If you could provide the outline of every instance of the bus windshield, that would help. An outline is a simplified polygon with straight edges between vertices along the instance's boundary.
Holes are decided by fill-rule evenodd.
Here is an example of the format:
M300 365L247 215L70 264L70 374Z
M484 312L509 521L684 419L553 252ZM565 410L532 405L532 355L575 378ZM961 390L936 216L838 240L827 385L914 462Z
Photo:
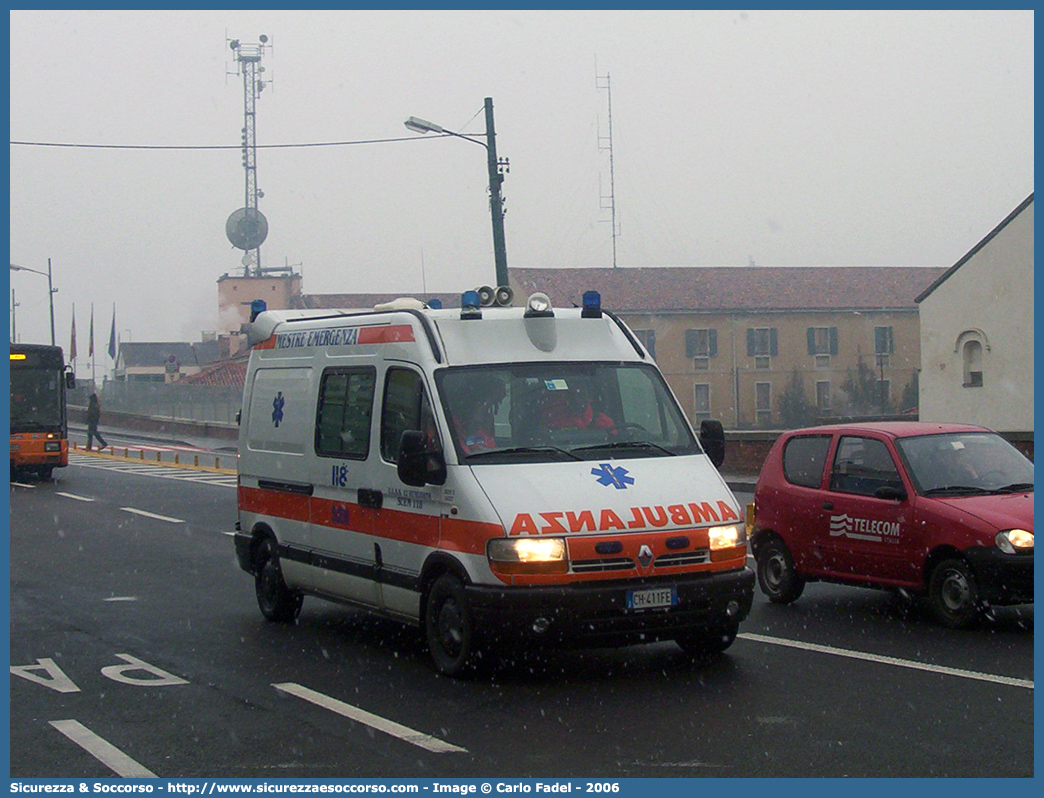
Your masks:
M19 367L12 361L10 380L10 412L11 432L48 431L61 432L63 428L63 394L65 389L62 370L42 367Z
M702 453L699 444L656 369L640 364L575 362L546 362L441 369L435 376L459 460L471 464L599 459L613 454L620 457L656 457Z

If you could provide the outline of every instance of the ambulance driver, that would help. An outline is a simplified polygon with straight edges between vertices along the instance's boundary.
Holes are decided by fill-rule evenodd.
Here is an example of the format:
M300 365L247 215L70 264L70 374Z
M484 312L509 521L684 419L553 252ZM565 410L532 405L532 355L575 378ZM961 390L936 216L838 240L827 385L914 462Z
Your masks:
M467 454L497 448L494 433L494 415L499 404L505 395L505 389L502 381L490 375L464 375L459 379L453 381L456 383L453 395L449 397L451 406L454 410L451 421L455 438L461 451Z

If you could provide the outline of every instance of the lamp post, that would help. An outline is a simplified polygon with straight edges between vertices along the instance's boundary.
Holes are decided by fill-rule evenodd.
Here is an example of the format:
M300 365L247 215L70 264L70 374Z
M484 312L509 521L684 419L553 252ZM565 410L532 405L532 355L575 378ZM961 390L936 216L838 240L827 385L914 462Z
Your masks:
M46 276L48 280L49 297L50 319L51 345L55 345L54 303L53 300L53 294L57 292L57 289L53 288L51 264L51 259L48 257L48 269L46 273L41 271L22 266L14 263L10 263L10 271L26 271Z
M497 286L508 286L508 279L505 236L503 220L504 216L501 186L509 166L507 159L499 160L496 151L494 122L492 98L487 97L484 102L486 127L485 142L470 136L448 130L434 123L414 117L408 118L404 124L409 129L423 134L430 132L458 137L478 144L487 150L487 166L488 170L496 280Z

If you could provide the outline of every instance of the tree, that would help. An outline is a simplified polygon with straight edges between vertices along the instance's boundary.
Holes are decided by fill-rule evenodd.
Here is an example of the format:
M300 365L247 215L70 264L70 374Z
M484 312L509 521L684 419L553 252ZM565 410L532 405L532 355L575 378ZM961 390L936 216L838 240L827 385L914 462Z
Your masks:
M849 367L845 381L841 385L842 400L841 404L844 414L854 416L889 414L894 408L891 402L881 402L881 383L873 369L865 363L862 354L859 354L855 372Z
M807 398L804 387L804 382L799 372L796 369L778 399L779 416L784 429L793 429L811 425L816 422L818 410Z
M899 409L902 414L912 410L917 410L919 406L919 374L915 372L910 382L904 388L900 401Z

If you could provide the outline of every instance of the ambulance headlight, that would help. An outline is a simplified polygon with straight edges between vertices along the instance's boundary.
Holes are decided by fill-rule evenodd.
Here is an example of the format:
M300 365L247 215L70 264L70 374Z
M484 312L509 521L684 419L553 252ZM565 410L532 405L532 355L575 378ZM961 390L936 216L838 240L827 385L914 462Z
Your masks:
M712 561L718 561L746 556L746 530L744 525L740 524L715 526L708 530L709 536L709 545Z
M561 538L525 537L491 539L487 546L487 557L494 572L513 575L520 574L549 574L566 573L569 569L565 541Z
M999 532L996 536L995 540L997 547L1006 553L1011 554L1027 553L1034 551L1034 533L1021 529L1013 529Z

